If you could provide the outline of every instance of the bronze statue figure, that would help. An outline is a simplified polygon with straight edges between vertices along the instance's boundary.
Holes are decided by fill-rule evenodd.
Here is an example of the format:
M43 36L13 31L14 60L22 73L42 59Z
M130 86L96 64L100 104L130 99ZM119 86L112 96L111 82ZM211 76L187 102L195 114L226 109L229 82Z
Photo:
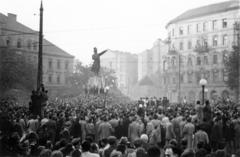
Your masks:
M107 52L107 50L102 51L101 53L97 53L97 49L98 48L94 47L94 54L92 56L93 61L94 60L91 70L93 72L98 76L99 75L100 67L100 56Z

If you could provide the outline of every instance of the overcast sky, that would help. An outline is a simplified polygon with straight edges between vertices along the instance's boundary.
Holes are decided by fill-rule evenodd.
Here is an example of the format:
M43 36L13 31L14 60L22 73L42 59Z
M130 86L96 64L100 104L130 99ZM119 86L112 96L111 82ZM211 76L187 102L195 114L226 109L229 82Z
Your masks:
M165 39L167 34L165 26L171 19L190 9L201 6L224 1L225 0L43 0L44 12L44 37L58 46L67 52L73 55L85 64L91 63L91 56L93 52L93 47L97 47L101 51L105 49L119 50L134 53L139 53L147 49L151 48L154 41L159 38ZM6 1L1 1L0 10L2 14L12 13L17 14L17 20L35 30L38 30L39 22L39 12L40 0L4 0Z

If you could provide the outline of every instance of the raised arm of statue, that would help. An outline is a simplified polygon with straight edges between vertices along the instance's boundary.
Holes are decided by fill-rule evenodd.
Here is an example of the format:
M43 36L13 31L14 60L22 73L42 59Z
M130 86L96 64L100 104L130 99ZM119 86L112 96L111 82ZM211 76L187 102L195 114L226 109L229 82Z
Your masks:
M105 50L100 53L99 52L99 56L100 56L107 52L109 50Z

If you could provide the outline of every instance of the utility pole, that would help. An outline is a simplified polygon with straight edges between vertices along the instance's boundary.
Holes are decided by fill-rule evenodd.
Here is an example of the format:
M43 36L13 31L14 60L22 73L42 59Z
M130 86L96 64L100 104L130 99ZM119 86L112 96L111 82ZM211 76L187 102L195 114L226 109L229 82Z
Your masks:
M236 36L236 43L237 49L239 52L240 48L240 21L237 21L234 26L234 33ZM238 77L239 81L238 86L238 90L236 91L238 91L237 95L238 93L237 98L238 100L236 101L240 102L240 54L239 56L240 51L238 54L238 64L239 68Z
M42 77L43 73L42 64L42 49L43 33L43 7L42 2L41 0L40 12L40 16L39 31L39 47L38 62L38 67L37 82L37 89L39 92L42 82Z
M38 61L38 65L37 82L37 90L32 92L31 98L31 102L29 104L29 109L32 115L43 117L43 112L42 108L45 106L48 99L47 92L44 87L42 77L43 73L42 64L42 51L43 44L42 46L43 36L43 7L42 2L41 0L40 12L40 16L39 33L39 48Z
M181 102L181 56L179 51L178 54L179 66L178 64L179 68L178 71L179 69L179 74L178 72L179 76L179 80L178 84L179 82L178 87L178 100L180 104Z

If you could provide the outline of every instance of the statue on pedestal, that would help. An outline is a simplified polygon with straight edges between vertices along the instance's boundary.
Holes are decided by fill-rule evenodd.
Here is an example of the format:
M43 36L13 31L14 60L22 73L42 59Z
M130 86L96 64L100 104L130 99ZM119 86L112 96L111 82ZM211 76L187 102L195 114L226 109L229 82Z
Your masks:
M101 53L97 53L97 49L98 48L94 47L94 54L92 56L93 61L94 60L91 70L91 71L95 73L97 77L99 75L100 67L100 56L107 52L107 50L102 51Z

